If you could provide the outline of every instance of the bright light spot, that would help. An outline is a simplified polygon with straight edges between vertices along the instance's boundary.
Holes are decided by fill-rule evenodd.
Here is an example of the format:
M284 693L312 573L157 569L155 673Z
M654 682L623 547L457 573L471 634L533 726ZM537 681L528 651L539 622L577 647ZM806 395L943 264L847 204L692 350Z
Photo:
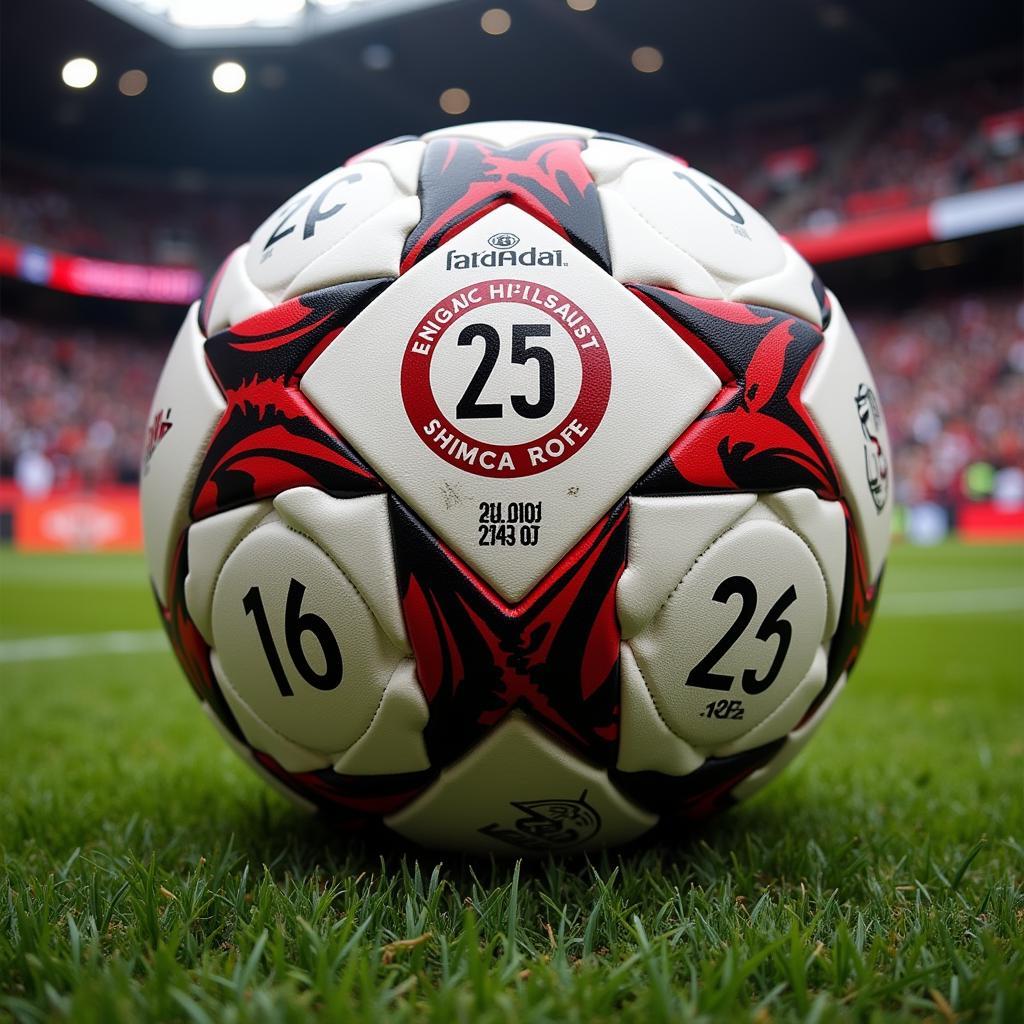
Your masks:
M62 69L62 80L69 88L82 89L87 88L95 82L98 74L97 64L89 58L80 57L69 60Z
M140 95L146 88L148 84L148 77L145 72L139 69L132 69L123 73L120 77L118 83L119 90L124 96L132 97Z
M596 0L566 0L567 5L573 10L578 11L588 11L594 8L596 4Z
M193 42L203 33L212 33L230 29L244 29L248 38L244 42L296 42L305 37L325 34L348 22L359 23L414 7L441 6L451 0L92 0L125 21L136 22L132 9L143 15L139 26L159 38L169 39L174 45L184 45L186 38ZM286 29L280 36L271 30ZM168 26L177 31L167 33Z
M239 63L229 61L219 64L212 73L212 80L215 87L223 93L235 93L242 89L246 80L246 71Z
M501 8L493 8L484 12L481 18L481 26L484 32L494 36L501 35L507 32L511 25L511 18L508 12Z
M280 26L292 23L305 7L305 0L171 0L165 4L167 19L174 24L189 28L222 28L254 25L263 26Z
M664 62L662 52L653 46L641 46L634 50L631 57L632 64L635 69L643 73L655 73L662 68Z
M450 88L443 91L439 98L439 105L444 112L453 115L464 114L470 105L470 96L466 90L459 88Z

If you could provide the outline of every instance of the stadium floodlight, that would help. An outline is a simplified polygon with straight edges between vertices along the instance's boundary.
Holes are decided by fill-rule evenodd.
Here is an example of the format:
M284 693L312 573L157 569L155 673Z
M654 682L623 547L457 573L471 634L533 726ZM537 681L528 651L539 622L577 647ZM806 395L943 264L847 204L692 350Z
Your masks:
M212 73L212 80L215 87L221 92L230 94L238 92L243 88L246 81L246 72L243 66L234 61L228 61L217 64Z
M79 57L69 60L62 69L62 80L69 88L80 89L87 88L95 82L98 74L98 68L93 60L83 57Z
M286 26L300 16L305 6L304 0L167 0L160 5L165 9L167 18L173 23L185 28L230 28L246 26Z
M444 112L454 116L460 115L466 112L469 108L471 100L468 92L460 87L446 88L439 97L439 105Z
M640 46L634 50L631 56L631 63L637 71L647 74L657 73L662 67L664 60L663 55L660 50L652 46Z
M481 17L481 27L486 34L495 36L504 34L511 28L511 17L507 11L502 8L490 8Z
M118 84L119 91L124 95L130 97L137 96L144 92L148 85L148 77L146 73L140 69L130 69L122 74L119 79Z
M286 45L319 35L422 8L455 2L451 0L91 0L94 4L171 45L182 48L199 48L232 45Z

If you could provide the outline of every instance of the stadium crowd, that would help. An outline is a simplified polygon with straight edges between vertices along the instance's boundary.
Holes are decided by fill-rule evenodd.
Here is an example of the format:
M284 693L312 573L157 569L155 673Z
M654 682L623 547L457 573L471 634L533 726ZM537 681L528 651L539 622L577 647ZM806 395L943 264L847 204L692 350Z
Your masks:
M171 187L157 183L115 185L81 172L72 181L49 169L7 158L3 170L4 187L0 194L0 236L77 255L135 263L195 267L209 273L223 255L239 244L277 205L273 197L247 194L216 194L199 187Z
M930 202L937 198L1024 180L1024 115L1017 75L995 73L967 78L947 77L909 87L893 81L880 81L872 96L795 111L769 120L751 121L749 111L736 123L716 124L713 130L671 135L662 143L734 189L784 231L824 227L842 221Z
M904 207L948 195L1024 179L1024 114L1017 77L996 72L963 79L949 75L911 88L884 81L872 95L838 101L819 98L814 109L798 109L781 116L742 112L735 121L717 119L713 128L675 128L653 133L650 140L683 156L737 191L784 231L828 225L838 221ZM19 163L16 155L4 155L4 188L0 198L0 235L77 254L124 261L193 266L207 272L278 204L275 200L303 182L249 183L239 188L211 193L204 182L179 174L173 183L129 181L118 185L83 172L71 178L57 169Z
M897 314L865 309L851 316L876 377L893 444L897 500L908 506L930 501L951 508L974 497L998 496L1024 503L1024 301L1012 294L988 293L938 299ZM67 330L0 318L0 362L5 367L0 386L0 471L31 492L136 480L150 399L165 353L165 343L87 329Z
M14 479L22 491L37 497L56 490L136 481L149 404L166 352L165 347L151 340L86 328L67 329L0 316L0 475Z
M930 501L953 510L961 501L994 496L1007 502L1024 503L1024 301L1016 294L959 295L919 305L899 314L864 311L851 317L876 378L894 450L897 500L907 507Z

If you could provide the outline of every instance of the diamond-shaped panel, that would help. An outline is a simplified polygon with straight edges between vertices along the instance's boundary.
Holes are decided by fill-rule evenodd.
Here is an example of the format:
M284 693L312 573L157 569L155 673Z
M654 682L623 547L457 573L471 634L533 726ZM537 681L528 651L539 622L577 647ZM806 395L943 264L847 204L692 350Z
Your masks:
M558 234L522 210L505 204L469 226L389 286L316 360L301 379L301 389L350 444L443 541L509 602L519 602L654 462L708 404L721 387L718 377L653 311Z

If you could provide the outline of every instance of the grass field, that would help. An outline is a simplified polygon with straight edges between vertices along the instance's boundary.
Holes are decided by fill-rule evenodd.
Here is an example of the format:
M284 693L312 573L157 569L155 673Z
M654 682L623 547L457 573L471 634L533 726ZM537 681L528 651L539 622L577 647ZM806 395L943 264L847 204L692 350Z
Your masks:
M880 615L852 683L806 754L759 798L716 821L683 845L662 845L584 860L523 863L476 861L353 844L297 813L250 775L208 725L170 654L152 633L157 623L139 559L0 556L0 1019L97 1021L498 1021L872 1020L884 1017L1013 1022L1024 1017L1024 548L947 546L927 550L898 548L892 558Z

